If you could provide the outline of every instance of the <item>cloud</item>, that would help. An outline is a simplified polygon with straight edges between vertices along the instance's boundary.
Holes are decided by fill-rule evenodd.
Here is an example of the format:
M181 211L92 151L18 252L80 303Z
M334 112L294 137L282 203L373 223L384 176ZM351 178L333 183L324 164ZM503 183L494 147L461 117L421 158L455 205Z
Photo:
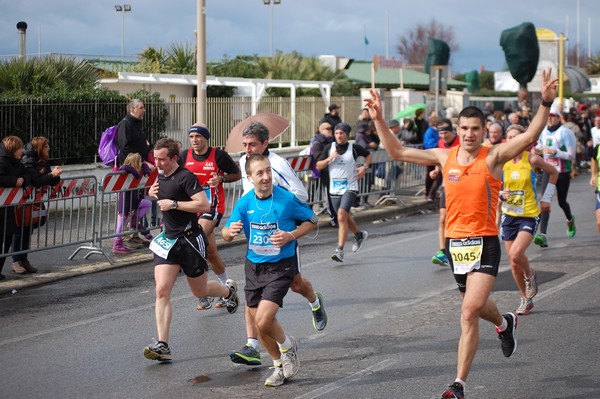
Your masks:
M367 2L360 0L282 0L280 5L268 7L258 0L206 0L207 40L207 55L209 59L246 54L268 55L270 51L270 32L271 10L273 14L273 48L286 52L297 51L304 55L334 54L358 59L371 58L373 54L397 56L395 48L398 38L417 23L428 23L432 18L448 27L453 27L461 49L450 56L455 71L477 70L482 63L489 69L500 69L504 63L504 55L499 45L499 37L503 30L527 21L559 33L566 30L566 17L569 17L570 43L573 47L576 39L576 21L575 6L560 0L527 0L526 6L522 0L503 0L502 5L468 0L421 0L416 8L395 0L380 0ZM20 19L29 23L27 48L30 53L37 52L41 37L41 52L53 52L120 56L121 52L123 17L114 10L115 1L100 0L85 2L78 0L31 0L11 1L5 0L0 15L0 54L16 54L18 48L16 24ZM131 4L133 12L124 14L125 40L125 53L131 55L137 54L148 46L165 47L174 42L195 43L194 31L196 27L196 1L190 0L167 1L161 0L124 0L118 4ZM600 1L586 1L581 3L580 35L583 49L587 48L587 16L600 15ZM600 26L593 24L592 39L598 37ZM364 35L365 26L370 43L365 52ZM596 54L599 43L591 43Z

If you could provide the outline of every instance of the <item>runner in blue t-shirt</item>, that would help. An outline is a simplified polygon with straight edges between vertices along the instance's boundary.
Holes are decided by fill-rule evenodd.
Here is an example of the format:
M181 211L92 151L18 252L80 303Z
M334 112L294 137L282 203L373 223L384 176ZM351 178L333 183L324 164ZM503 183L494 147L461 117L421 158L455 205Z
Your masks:
M246 283L245 287L246 305L249 309L250 323L258 328L260 342L274 360L274 373L265 380L265 386L279 386L297 374L299 367L297 352L298 345L295 339L286 335L281 324L276 318L277 310L283 306L283 300L299 270L299 262L297 250L296 239L310 232L318 222L318 218L313 211L293 194L278 186L274 186L271 166L267 157L259 154L252 154L247 159L245 166L246 173L255 187L238 201L228 221L222 231L222 237L229 242L243 230L248 242L245 267Z

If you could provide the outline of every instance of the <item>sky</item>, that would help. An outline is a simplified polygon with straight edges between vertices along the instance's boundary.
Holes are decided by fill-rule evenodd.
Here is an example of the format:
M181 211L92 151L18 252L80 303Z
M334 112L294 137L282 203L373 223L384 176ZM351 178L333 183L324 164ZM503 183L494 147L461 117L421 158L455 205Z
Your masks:
M206 0L206 25L207 57L208 61L241 55L271 55L271 36L274 50L286 52L296 51L305 56L334 55L362 60L378 55L399 58L396 48L399 38L418 23L428 24L432 19L454 30L459 50L451 53L450 60L453 74L467 72L484 66L486 70L498 71L504 68L504 56L499 40L502 30L530 21L538 28L546 28L568 36L570 47L577 43L577 24L581 52L587 54L590 47L592 56L600 53L600 23L594 22L588 35L588 21L600 18L600 1L596 0L422 0L418 1L390 0L281 0L281 4L266 6L262 0ZM125 55L136 55L148 47L167 47L172 43L195 43L197 0L124 0L120 3L111 0L0 0L0 56L16 55L18 51L17 21L27 22L27 54L56 53L121 56L123 37ZM115 12L116 4L131 4L132 11L124 14ZM365 47L365 32L369 44ZM577 14L579 2L579 25Z

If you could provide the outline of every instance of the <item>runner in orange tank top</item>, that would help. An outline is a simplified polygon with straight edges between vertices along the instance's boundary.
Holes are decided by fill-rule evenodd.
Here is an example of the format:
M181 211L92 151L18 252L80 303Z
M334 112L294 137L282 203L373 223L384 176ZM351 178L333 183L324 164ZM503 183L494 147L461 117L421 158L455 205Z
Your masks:
M495 282L500 260L501 251L495 219L502 169L505 163L518 155L539 138L549 114L549 109L556 96L558 79L550 77L552 70L542 71L541 88L542 102L527 131L508 142L486 148L482 146L485 129L485 119L482 111L475 107L467 107L459 113L457 130L461 145L451 150L440 148L424 150L403 146L389 130L383 117L381 99L378 92L371 90L371 98L365 100L371 117L374 121L383 146L392 159L426 165L439 165L443 171L446 194L446 207L447 211L446 232L447 253L453 273L463 299L461 313L461 334L459 342L456 380L442 393L441 398L464 398L464 387L479 343L479 318L494 323L504 356L510 357L518 345L514 335L518 320L513 313L501 314L496 305L489 297Z

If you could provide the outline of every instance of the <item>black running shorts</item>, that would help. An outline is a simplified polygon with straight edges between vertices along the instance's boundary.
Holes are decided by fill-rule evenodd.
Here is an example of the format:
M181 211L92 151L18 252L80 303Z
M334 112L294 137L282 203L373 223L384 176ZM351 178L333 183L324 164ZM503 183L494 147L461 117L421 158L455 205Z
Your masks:
M245 268L246 281L245 288L245 295L247 307L256 308L261 300L268 300L277 304L281 307L283 306L283 299L287 293L291 285L294 278L298 272L298 266L297 257L293 256L273 263L268 262L256 264L246 259Z
M450 248L450 238L446 238L446 249L444 250L448 259L460 292L465 292L467 277L470 273L474 273L476 272L488 274L497 277L501 256L501 246L498 236L485 236L483 239L483 246L480 265L479 269L478 269L466 274L454 274L454 268L452 256L448 248Z
M179 237L169 253L166 259L154 254L154 261L155 265L166 264L175 264L179 265L187 276L193 278L201 276L204 272L208 271L208 264L206 258L206 253L208 244L203 232L197 235L186 235Z

